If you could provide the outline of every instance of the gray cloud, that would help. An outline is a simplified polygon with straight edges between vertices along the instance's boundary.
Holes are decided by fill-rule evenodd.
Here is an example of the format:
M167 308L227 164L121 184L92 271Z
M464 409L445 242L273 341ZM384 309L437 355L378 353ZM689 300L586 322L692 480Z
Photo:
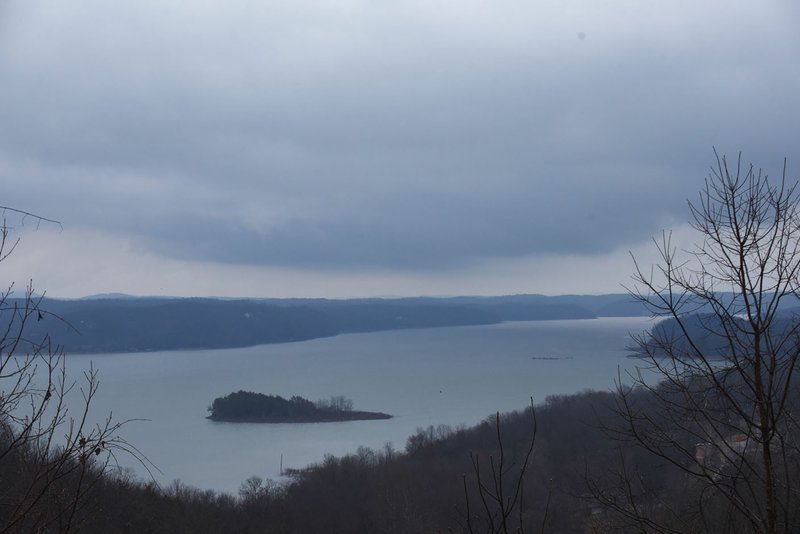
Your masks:
M777 170L784 155L798 162L800 72L792 67L800 50L796 31L780 2L768 7L741 2L697 6L687 1L646 8L621 1L616 9L578 1L572 11L558 3L441 4L440 11L427 4L410 2L391 6L358 1L345 8L317 2L137 3L122 7L94 1L79 6L11 1L0 45L0 177L9 203L42 212L64 221L133 236L140 245L173 257L253 264L406 269L455 267L484 259L544 254L599 253L644 240L668 223L685 220L685 197L695 194L712 159L712 144Z

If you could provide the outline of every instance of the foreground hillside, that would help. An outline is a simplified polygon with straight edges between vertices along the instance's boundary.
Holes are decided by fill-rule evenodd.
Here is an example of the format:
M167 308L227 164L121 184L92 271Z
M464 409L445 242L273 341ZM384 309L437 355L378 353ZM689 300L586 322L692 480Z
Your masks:
M135 480L122 473L95 474L82 482L87 492L74 520L82 533L218 533L332 533L397 534L428 532L499 532L500 507L491 495L500 487L504 488L509 522L527 532L583 533L588 532L652 532L625 514L632 505L648 511L674 532L747 532L747 527L728 529L737 512L715 506L715 501L674 466L656 459L629 441L617 439L620 426L614 393L586 392L582 394L552 397L533 411L529 409L490 417L475 427L454 429L444 426L421 429L408 439L405 451L360 449L355 454L340 458L328 457L319 464L291 474L290 480L281 484L258 477L258 466L253 466L253 477L243 482L238 497L192 488L177 481L166 488ZM41 532L57 532L60 520L53 504L56 495L70 495L77 481L65 477L29 512L30 525L45 526ZM25 458L2 459L4 473L24 473ZM635 397L644 418L652 414L649 393L639 392ZM521 471L531 443L534 447L527 470ZM512 497L520 480L522 489L511 507ZM14 475L7 477L6 491L14 487ZM787 520L797 523L796 509ZM691 435L680 438L691 444Z
M483 423L471 428L428 427L409 438L405 451L360 449L353 455L341 458L327 457L322 463L291 474L291 481L280 484L258 478L258 466L253 466L254 477L244 481L238 497L188 487L177 481L168 487L134 480L124 473L93 474L82 482L88 489L74 522L82 532L103 533L163 532L178 533L222 532L319 533L404 533L465 531L467 513L466 482L474 522L482 522L476 478L470 456L481 459L483 483L489 483L488 460L499 455L495 418L490 417ZM521 510L525 525L537 527L545 523L549 532L584 532L587 525L599 520L590 503L585 481L588 467L603 466L618 446L601 431L596 415L610 400L609 394L587 393L578 396L558 397L537 408L538 430L531 466L527 472ZM533 436L531 409L499 417L507 471L507 484L519 477L519 467ZM61 517L54 515L53 498L49 494L29 513L30 526L43 527L42 532L57 531ZM52 488L53 495L69 495L78 481L67 477ZM0 463L7 473L25 463L24 458L5 459Z

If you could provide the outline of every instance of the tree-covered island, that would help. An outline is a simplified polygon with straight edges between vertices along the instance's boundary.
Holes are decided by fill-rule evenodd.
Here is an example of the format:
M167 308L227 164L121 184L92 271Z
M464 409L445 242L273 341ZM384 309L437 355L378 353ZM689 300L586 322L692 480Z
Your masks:
M341 396L332 397L328 400L311 401L299 396L293 396L288 400L278 396L240 390L223 397L216 398L208 409L211 414L207 417L214 421L238 422L285 423L331 422L382 419L390 419L391 415L379 412L355 411L351 400Z

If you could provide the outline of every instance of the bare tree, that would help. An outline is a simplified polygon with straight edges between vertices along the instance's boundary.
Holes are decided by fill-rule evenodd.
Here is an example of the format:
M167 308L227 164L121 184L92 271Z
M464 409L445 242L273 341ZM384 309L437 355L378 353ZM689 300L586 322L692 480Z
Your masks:
M637 349L649 367L618 385L616 410L623 424L614 431L626 446L621 448L618 483L593 483L593 493L638 532L797 532L800 527L800 481L797 414L800 407L796 372L800 350L800 321L790 307L797 304L800 264L800 217L797 184L786 179L786 162L780 179L772 181L758 168L742 164L741 154L733 165L715 152L716 161L696 202L689 202L691 225L700 239L690 250L678 250L668 232L655 242L662 262L648 270L635 263L633 295L656 316L668 318L636 340ZM630 463L643 450L661 460L655 477Z
M342 395L337 396L332 396L328 399L320 399L314 402L315 406L320 409L343 412L353 411L353 401Z
M67 376L63 349L46 336L35 338L28 336L32 322L39 321L49 314L42 306L44 296L37 296L31 283L20 297L14 296L14 284L0 293L0 482L0 532L71 531L79 525L91 504L91 490L101 475L116 463L116 455L123 451L132 453L141 460L142 456L116 433L123 423L116 423L109 417L98 424L90 424L89 415L99 384L95 369L85 372L82 383L73 382ZM12 213L23 225L26 219L33 219L38 227L42 222L60 224L31 213L0 206L4 217L0 231L0 263L16 248L18 239L12 239L6 216ZM79 405L69 405L68 396L73 392L81 394Z
M467 473L462 478L466 510L464 514L464 530L469 533L484 532L495 534L524 533L526 521L524 502L524 483L535 447L537 428L535 408L531 399L532 430L528 443L520 462L520 458L509 457L501 432L501 417L498 411L495 416L495 434L498 450L497 456L489 455L488 460L482 464L479 454L470 453L473 479L469 485ZM541 526L543 533L546 527L550 493L548 489ZM478 496L477 504L471 504L470 485Z

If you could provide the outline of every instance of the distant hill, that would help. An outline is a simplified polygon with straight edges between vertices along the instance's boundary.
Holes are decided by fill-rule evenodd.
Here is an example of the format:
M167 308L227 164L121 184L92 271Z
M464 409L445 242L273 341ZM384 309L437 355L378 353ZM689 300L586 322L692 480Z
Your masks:
M102 293L98 294L90 295L79 298L79 300L103 300L114 299L118 300L127 299L135 299L141 297L138 297L123 293Z
M752 349L748 344L752 342L752 336L746 335L737 338L729 333L750 331L750 327L744 318L737 317L725 325L718 315L707 313L681 315L682 329L676 318L667 318L657 323L648 334L647 339L651 354L664 357L669 356L662 347L670 347L675 355L679 357L691 356L696 357L698 352L706 359L724 359L735 353L740 355L749 353ZM787 338L793 340L795 336L794 332L800 319L800 307L788 307L796 303L791 299L785 307L779 310L775 317L769 332L775 346L782 345L782 350L789 354L794 350L795 344L778 343L779 339ZM645 351L640 347L636 347L634 352L641 354Z
M479 297L372 299L331 300L327 299L235 299L136 297L119 294L106 294L75 300L45 299L40 307L48 313L26 325L28 339L36 341L48 334L70 353L130 352L210 348L227 348L312 339L340 334L400 329L489 324L520 320L588 319L604 315L633 315L636 310L624 295L546 297L542 295L518 295L494 297ZM0 317L0 327L11 314L6 310Z
M68 352L130 352L185 349L237 347L268 343L295 341L337 335L338 331L327 316L318 311L302 306L282 308L248 300L231 301L193 298L181 299L109 299L72 301L44 300L40 306L48 312L42 320L28 323L27 335L29 339L36 340L49 333L54 341L64 346Z

